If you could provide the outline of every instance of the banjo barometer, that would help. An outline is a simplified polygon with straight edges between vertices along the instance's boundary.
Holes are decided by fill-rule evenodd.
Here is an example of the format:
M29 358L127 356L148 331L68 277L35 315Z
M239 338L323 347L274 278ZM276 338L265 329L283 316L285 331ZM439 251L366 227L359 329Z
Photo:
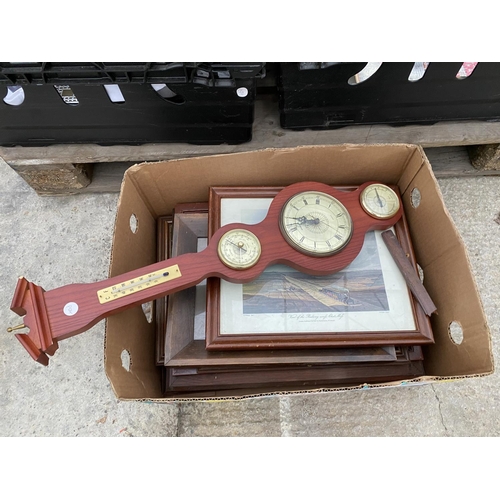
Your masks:
M402 214L402 204L395 190L384 184L368 182L353 190L342 190L317 182L300 182L284 188L275 196L263 221L254 225L235 223L221 227L213 234L207 247L201 252L182 255L94 283L68 285L48 291L23 278L19 278L10 309L24 318L24 323L8 331L29 328L29 333L17 333L16 336L34 359L43 364L48 364L48 355L54 355L59 341L84 332L104 318L124 310L195 285L208 277L216 277L235 283L245 283L254 280L271 264L285 264L299 271L318 276L332 274L346 267L359 254L367 231L388 229L398 221Z

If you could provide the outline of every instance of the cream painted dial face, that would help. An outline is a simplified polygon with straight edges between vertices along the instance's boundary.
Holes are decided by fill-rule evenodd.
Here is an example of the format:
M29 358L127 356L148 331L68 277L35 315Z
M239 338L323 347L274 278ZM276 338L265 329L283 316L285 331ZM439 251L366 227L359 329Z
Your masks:
M319 256L328 256L340 251L350 240L353 229L352 220L348 211L342 203L335 198L325 193L314 191L306 191L295 195L288 200L283 207L280 219L280 229L286 240L295 248L304 254Z
M393 217L398 211L400 207L400 203L399 198L392 188L383 184L371 184L363 190L360 197L361 207L371 216L378 219L387 219Z
M240 270L249 268L255 265L258 261L261 255L261 245L257 236L253 233L244 229L236 229L226 232L220 239L218 245L218 254L221 261L227 266L231 268Z

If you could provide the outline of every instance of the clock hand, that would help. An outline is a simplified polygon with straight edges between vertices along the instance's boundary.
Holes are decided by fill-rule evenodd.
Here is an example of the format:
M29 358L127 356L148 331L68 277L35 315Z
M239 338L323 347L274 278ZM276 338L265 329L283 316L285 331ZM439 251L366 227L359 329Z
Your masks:
M317 225L321 223L329 228L338 232L338 226L337 228L333 227L324 221L324 220L322 221L318 218L316 218L314 224ZM343 229L345 229L344 227Z
M320 223L320 219L319 218L316 218L312 219L306 219L306 224L313 225L318 225Z
M380 197L376 188L375 187L375 192L377 196L377 198L379 202L380 207L384 206L383 205L382 201Z
M299 221L298 223L301 224L305 222L307 220L305 216L297 217L292 217L288 216L284 218L291 219L293 219Z
M309 219L308 220L306 216L296 217L289 217L289 216L285 218L292 219L300 221L297 223L302 224L304 224L305 222L306 225L311 224L319 224L320 221L319 218Z

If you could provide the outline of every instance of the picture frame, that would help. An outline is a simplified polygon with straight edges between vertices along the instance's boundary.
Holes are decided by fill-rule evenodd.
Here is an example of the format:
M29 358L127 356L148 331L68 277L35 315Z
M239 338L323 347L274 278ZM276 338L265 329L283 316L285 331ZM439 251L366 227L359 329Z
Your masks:
M164 296L154 301L155 329L155 337L156 341L155 352L155 363L159 366L163 366L164 362L165 340L164 327L166 323L167 311L169 296ZM157 261L161 261L171 257L173 222L173 215L158 216L157 223Z
M260 351L256 350L220 352L210 352L205 349L205 321L206 309L204 287L202 283L196 287L170 295L168 305L164 303L157 308L157 313L163 307L163 314L157 314L157 322L158 335L164 339L161 344L163 348L161 362L166 368L184 368L195 367L201 369L207 369L214 366L241 367L256 365L267 366L281 366L315 364L384 363L397 361L397 346L374 346L358 348L312 349L282 349L275 351ZM170 246L169 254L175 256L183 253L199 251L208 235L208 205L192 204L183 204L175 208L174 216L168 220L169 225L165 226L163 218L159 222L158 240L161 244ZM171 234L169 238L164 237L164 228L169 227ZM163 250L158 252L160 259L167 253Z
M242 389L249 389L265 391L271 388L280 390L284 389L305 388L328 388L366 383L372 384L404 379L412 379L425 374L421 346L401 347L396 349L397 360L390 362L331 364L268 366L256 365L227 367L229 366L215 366L206 368L190 367L171 367L166 369L165 378L165 393Z
M397 361L398 346L380 346L357 348L295 349L259 350L208 351L205 347L205 341L193 340L185 348L165 362L165 366L172 368L186 368L190 367L203 368L208 368L216 366L233 367L242 367L255 365L266 366L310 365L319 364L373 363L382 362L390 362Z
M203 330L200 339L204 338L205 322L205 283L203 282L195 287L191 287L171 295L159 306L163 309L156 315L158 332L163 337L161 361L163 365L196 338L196 330ZM207 222L208 204L182 204L175 207L172 222L171 246L170 255L174 257L186 253L195 253L201 250L206 246L208 229ZM197 310L204 316L200 320ZM202 308L198 305L202 302Z
M381 230L367 233L364 248L350 266L330 277L311 277L282 266L276 270L269 268L254 282L238 286L213 277L207 280L206 350L309 348L397 345L422 345L434 342L429 318L411 294L405 281L380 236ZM283 187L211 187L209 198L209 238L220 226L233 222L255 224L264 218L271 200ZM416 270L416 262L406 219L404 214L393 229L399 242ZM339 189L353 190L355 186L344 186ZM294 301L288 298L294 294L299 298ZM390 186L399 194L397 186ZM318 289L323 294L318 300Z
M161 261L175 256L179 251L184 252L198 252L196 242L193 246L189 246L192 242L197 240L189 236L190 231L200 231L199 227L199 222L193 221L190 230L189 214L203 214L206 220L208 212L208 203L179 203L174 209L172 214L164 215L157 218L157 261ZM156 365L160 366L164 366L165 360L165 342L166 338L165 334L168 314L169 302L172 296L164 296L154 301L155 334L156 334L155 361ZM182 229L187 231L187 237L182 236L180 239L178 233L180 225L174 223L175 214L185 219ZM204 238L207 239L207 225L205 220L202 223ZM174 232L174 227L176 227L175 243L175 247L173 250Z

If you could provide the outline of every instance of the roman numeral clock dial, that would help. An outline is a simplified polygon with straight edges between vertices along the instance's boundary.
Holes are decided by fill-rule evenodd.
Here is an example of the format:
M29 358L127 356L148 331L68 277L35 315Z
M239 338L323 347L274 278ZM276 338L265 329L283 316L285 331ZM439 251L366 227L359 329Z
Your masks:
M352 221L349 213L345 206L337 199L325 193L316 191L306 191L291 197L284 205L281 213L280 224L281 231L288 243L301 252L309 255L322 256L329 256L341 250L350 240L352 233Z

